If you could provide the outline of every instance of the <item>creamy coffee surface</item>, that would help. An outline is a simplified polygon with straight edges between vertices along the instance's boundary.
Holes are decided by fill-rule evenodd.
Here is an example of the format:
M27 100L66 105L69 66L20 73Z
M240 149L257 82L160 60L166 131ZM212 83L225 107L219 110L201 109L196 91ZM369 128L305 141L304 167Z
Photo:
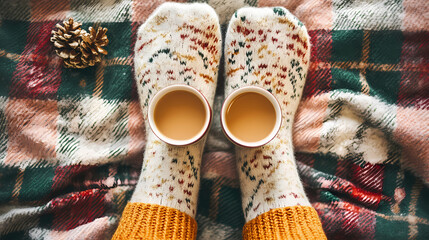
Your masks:
M231 133L237 138L245 142L256 142L261 140L268 136L274 128L276 121L276 116L274 107L268 99L259 93L251 92L247 92L239 95L234 99L231 102L227 108L225 117L226 125Z
M197 96L190 92L182 90L176 90L168 93L161 98L156 105L154 111L154 121L159 131L167 137L176 140L188 140L197 135L201 131L204 126L206 113L203 103Z

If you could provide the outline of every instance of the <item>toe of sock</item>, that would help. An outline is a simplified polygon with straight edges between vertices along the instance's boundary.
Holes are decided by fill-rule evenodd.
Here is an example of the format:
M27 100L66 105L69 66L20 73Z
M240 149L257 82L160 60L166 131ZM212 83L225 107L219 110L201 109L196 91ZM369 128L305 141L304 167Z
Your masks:
M276 16L273 12L273 8L267 7L263 8L249 7L245 7L238 10L237 11L233 16L233 18L235 18L244 22L244 21L249 20L259 20L263 18L275 18Z
M255 24L259 26L263 26L267 23L277 22L281 24L285 24L285 23L289 26L291 30L297 29L299 31L305 30L306 33L304 24L297 18L292 14L284 7L267 7L263 8L249 7L245 7L236 11L233 15L230 22L230 26L235 23L241 22L244 24Z
M159 35L165 36L181 30L185 26L189 29L193 30L193 26L199 27L199 29L211 29L212 32L220 38L220 29L218 16L213 8L207 4L203 3L176 3L168 2L159 6L139 28L137 35L139 40L155 39Z
M135 48L137 62L140 55L147 55L147 51L151 51L152 46L157 46L156 49L163 45L176 46L181 44L174 44L183 40L179 38L188 36L192 34L201 35L201 34L214 39L221 39L220 27L218 17L213 8L207 4L203 3L176 3L168 2L159 6L139 28L137 34L137 40ZM220 48L221 41L218 41L216 47Z
M159 6L151 15L147 20L144 25L149 24L159 26L163 25L165 23L172 25L179 25L185 22L193 21L198 22L201 24L211 24L219 22L218 17L215 11L212 7L207 4L203 3L181 3L167 2Z
M226 37L226 42L227 46L232 41L237 40L242 42L252 38L252 36L256 36L256 41L259 42L272 40L274 42L269 42L275 45L274 41L286 39L286 36L291 39L284 41L283 48L286 52L287 46L285 45L295 42L303 48L298 51L289 51L289 54L301 55L305 55L305 59L309 59L309 53L310 38L304 24L286 9L283 7L268 7L262 8L246 7L238 10L234 13L229 24ZM286 34L285 37L278 38L282 34Z

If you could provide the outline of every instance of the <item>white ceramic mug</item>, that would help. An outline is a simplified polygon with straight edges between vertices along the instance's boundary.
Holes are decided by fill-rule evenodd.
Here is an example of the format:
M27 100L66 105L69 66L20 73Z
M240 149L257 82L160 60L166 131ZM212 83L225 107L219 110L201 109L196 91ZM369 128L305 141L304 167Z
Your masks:
M186 85L171 85L164 88L155 94L156 95L152 98L148 108L148 115L149 125L154 134L160 139L164 142L171 145L182 146L192 144L198 141L205 135L208 130L211 123L212 115L212 111L208 102L206 98L196 89L190 86ZM158 128L155 122L154 117L154 113L158 102L168 93L172 92L175 91L186 91L191 93L199 99L202 103L204 107L205 113L205 117L204 124L202 128L196 135L189 139L185 140L179 140L170 138L164 135Z
M229 95L225 100L222 107L221 112L221 123L223 131L229 140L235 144L242 147L248 147L250 148L255 147L259 147L264 145L271 141L277 134L280 128L282 120L282 115L280 106L277 100L271 93L264 89L259 87L253 86L246 86L248 87L243 87L236 90ZM238 138L232 134L228 127L226 123L226 114L229 107L233 100L240 95L246 93L257 93L265 97L272 105L274 109L275 113L275 118L276 118L274 126L271 132L264 138L258 141L254 142L250 142L244 141Z

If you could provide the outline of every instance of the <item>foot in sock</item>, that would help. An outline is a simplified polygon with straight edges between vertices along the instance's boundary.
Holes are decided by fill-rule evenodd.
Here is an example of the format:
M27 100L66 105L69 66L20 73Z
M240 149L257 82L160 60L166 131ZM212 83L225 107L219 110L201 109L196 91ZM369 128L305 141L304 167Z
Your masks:
M292 126L296 110L300 101L308 69L310 53L309 38L306 28L300 21L285 9L279 8L242 8L233 15L227 31L225 43L226 78L225 91L226 96L240 87L252 85L261 87L271 92L280 103L282 111L282 125L276 137L270 142L262 147L249 149L238 147L236 149L237 162L241 186L243 211L247 222L272 209L294 206L310 206L297 172L292 143Z
M149 127L147 120L149 100L161 89L171 84L184 84L192 86L201 92L212 107L216 88L218 67L221 53L221 36L218 18L214 10L206 4L189 4L167 3L160 6L139 29L135 46L135 77L143 115L146 125L147 139L143 162L141 175L131 200L124 211L120 225L115 236L124 237L134 235L124 230L127 221L139 225L145 225L139 227L133 226L135 233L148 238L167 237L176 237L186 239L195 237L196 230L196 223L194 219L196 213L200 178L200 166L202 153L205 142L205 138L194 144L180 147L168 145L155 136ZM183 230L175 231L174 222L184 220L193 222L188 226L182 224ZM155 229L152 224L160 219L163 219L163 226L158 225Z
M185 5L181 4L163 4L146 22L139 30L135 54L135 65L137 86L144 119L147 119L147 108L151 97L159 90L169 85L176 84L185 84L197 88L207 99L212 106L216 87L218 67L221 50L221 41L219 23L215 12L208 5L202 4ZM140 189L136 189L131 201L157 204L175 208L190 215L195 216L199 184L199 170L204 141L200 141L196 144L183 147L174 147L161 142L148 127L146 123L148 137L144 156L143 169L139 182Z

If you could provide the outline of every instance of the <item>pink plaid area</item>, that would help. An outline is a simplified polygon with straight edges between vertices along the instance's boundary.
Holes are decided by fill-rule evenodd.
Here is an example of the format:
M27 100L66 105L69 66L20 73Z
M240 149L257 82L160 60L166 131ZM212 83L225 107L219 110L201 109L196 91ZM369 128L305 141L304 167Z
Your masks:
M3 163L12 166L20 164L24 165L36 163L41 160L51 160L55 159L56 155L55 149L57 136L56 126L56 122L58 115L56 102L51 100L23 99L14 99L8 101L5 111L6 119L8 123L8 129L7 127L9 141L8 143L6 156Z
M417 39L428 39L429 32L406 32L404 35L404 43L402 49L401 65L413 65L421 71L403 71L399 92L397 116L398 126L395 132L395 136L400 144L403 146L404 155L406 159L405 166L413 170L429 184L429 130L428 126L429 120L429 57L429 42L422 42ZM417 26L411 24L412 19L418 21L415 15L406 11L410 19L403 24L408 28L415 29ZM415 10L417 6L411 6L407 5L406 10L410 7ZM423 10L425 6L421 6Z

